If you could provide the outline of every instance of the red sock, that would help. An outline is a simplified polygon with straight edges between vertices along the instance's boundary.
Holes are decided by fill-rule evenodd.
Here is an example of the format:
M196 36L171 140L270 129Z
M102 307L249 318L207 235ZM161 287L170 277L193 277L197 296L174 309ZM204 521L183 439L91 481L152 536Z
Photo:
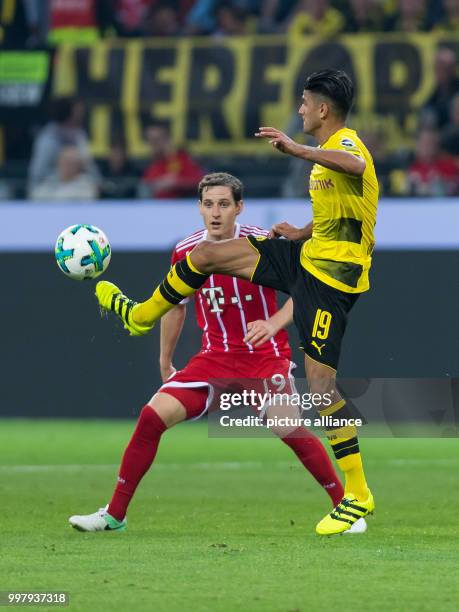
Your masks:
M344 490L340 480L326 451L319 438L303 427L299 427L281 440L290 447L304 466L324 489L330 497L334 507L340 502L344 495Z
M141 479L150 467L154 460L161 436L167 428L156 412L147 404L142 410L138 420L136 428L124 453L118 476L118 482L108 509L109 514L120 521L124 519L129 504Z

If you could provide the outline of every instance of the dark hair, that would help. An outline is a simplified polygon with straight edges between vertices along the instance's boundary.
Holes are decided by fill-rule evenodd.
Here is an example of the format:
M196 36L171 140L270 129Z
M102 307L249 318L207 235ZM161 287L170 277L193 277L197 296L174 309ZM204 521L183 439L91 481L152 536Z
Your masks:
M154 3L150 10L150 14L152 15L161 10L166 8L174 11L179 12L180 8L178 0L160 0Z
M204 189L208 187L221 186L226 186L230 187L235 202L242 200L243 194L243 184L239 179L228 173L219 172L207 174L203 177L198 186L199 199L201 202Z
M166 132L167 132L169 136L171 133L170 123L166 121L156 120L153 122L151 122L146 125L145 130L147 130L150 128L160 129Z
M243 7L235 5L234 3L228 0L228 1L219 2L216 7L215 11L217 15L224 10L228 11L237 19L242 20L246 18L247 14Z
M50 119L58 123L62 123L69 120L71 118L75 104L77 102L75 98L71 97L62 97L51 101L50 108Z
M353 104L354 92L354 87L352 81L344 71L328 69L313 73L307 77L303 89L324 96L331 100L337 113L346 118Z
M115 133L112 137L111 144L111 148L121 148L126 151L127 145L126 140L123 133L119 132L120 133Z

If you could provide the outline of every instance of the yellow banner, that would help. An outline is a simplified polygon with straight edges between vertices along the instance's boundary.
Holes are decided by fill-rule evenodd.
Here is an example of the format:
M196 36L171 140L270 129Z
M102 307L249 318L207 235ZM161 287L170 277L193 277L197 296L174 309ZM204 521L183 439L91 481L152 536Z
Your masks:
M416 127L418 111L434 88L434 54L439 45L447 45L459 52L459 35L407 34L345 35L329 42L313 37L259 36L218 40L188 38L156 41L146 40L102 42L88 48L60 47L57 52L53 86L54 96L77 95L87 103L89 112L89 129L94 155L106 156L112 137L121 132L125 137L130 155L141 158L149 154L143 135L144 127L155 120L168 121L176 145L184 144L195 154L208 155L226 153L266 153L270 150L252 136L260 125L272 125L284 130L298 109L304 77L312 71L328 67L346 70L354 80L356 87L356 103L350 123L355 128L382 128L390 146L395 147L404 139L412 135Z

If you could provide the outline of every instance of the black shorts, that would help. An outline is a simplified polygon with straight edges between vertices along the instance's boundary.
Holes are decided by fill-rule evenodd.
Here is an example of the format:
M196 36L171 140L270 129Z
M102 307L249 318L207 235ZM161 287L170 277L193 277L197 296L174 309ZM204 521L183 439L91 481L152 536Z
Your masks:
M300 256L303 243L280 239L258 239L253 235L246 238L261 255L251 281L257 284L270 287L288 294L292 297L294 308L294 322L297 328L301 343L300 348L311 358L336 370L338 365L342 341L346 327L348 314L358 297L359 293L349 293L338 290L322 282L301 266Z

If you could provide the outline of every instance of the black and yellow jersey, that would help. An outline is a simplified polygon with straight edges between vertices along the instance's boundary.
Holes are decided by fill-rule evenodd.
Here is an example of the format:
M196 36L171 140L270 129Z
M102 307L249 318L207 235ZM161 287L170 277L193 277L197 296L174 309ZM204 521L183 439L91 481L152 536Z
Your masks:
M320 148L325 149L343 150L361 157L366 161L366 167L363 175L358 177L331 170L316 163L312 168L309 187L313 211L313 231L311 239L304 243L301 254L301 263L303 267L320 280L337 289L350 293L359 293L369 289L368 273L371 265L371 256L374 245L374 231L378 198L378 183L372 158L369 152L354 130L343 128L332 135Z

